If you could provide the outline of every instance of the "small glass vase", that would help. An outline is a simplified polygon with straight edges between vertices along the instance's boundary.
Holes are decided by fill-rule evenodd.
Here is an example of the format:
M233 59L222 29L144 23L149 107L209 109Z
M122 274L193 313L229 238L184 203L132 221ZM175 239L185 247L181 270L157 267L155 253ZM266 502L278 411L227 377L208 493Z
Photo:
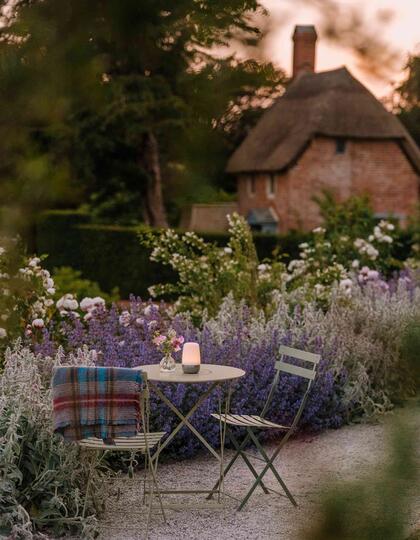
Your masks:
M169 374L174 372L176 368L176 363L173 357L169 354L166 354L162 359L160 363L160 372Z

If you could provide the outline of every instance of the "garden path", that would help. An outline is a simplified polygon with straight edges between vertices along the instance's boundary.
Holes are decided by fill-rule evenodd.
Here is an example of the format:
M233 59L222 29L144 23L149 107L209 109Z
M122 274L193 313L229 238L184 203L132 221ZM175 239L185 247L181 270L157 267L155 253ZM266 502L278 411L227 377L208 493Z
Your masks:
M340 481L363 477L382 458L386 444L386 424L348 426L336 431L330 431L314 436L303 436L290 442L284 449L277 467L300 505L295 509L286 498L273 495L263 495L259 490L242 513L235 512L235 501L226 498L226 510L202 508L205 500L197 497L177 496L177 504L185 504L184 509L168 511L169 525L164 525L157 513L152 519L150 539L155 540L223 540L275 540L297 540L302 527L308 526L316 516L320 495L326 482L331 479ZM140 473L133 480L121 479L122 493L120 499L109 498L106 513L101 522L100 540L131 540L143 538L145 518L144 510L141 506L140 483ZM159 475L163 486L168 479L167 487L178 489L186 485L211 485L218 472L216 461L203 455L190 461L168 463L161 465ZM233 475L228 477L227 486L232 494L239 497L245 493L251 482L249 472L242 462L235 466ZM415 515L420 515L420 496L416 497L410 528L415 526ZM268 486L277 489L274 477L270 475L264 480Z

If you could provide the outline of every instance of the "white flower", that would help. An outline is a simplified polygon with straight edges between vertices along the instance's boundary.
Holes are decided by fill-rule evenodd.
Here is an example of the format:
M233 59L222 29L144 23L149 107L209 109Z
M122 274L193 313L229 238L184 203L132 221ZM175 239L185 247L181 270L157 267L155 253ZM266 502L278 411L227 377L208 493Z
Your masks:
M370 279L374 280L378 279L379 275L379 273L377 271L373 270L369 270L367 274L368 279Z
M305 242L306 243L303 243L299 244L299 248L301 249L305 249L309 247L309 244Z
M339 284L340 288L345 290L352 287L353 283L351 279L347 278L343 279L342 279Z
M148 328L151 329L157 326L158 322L156 320L152 320L148 322Z
M144 313L147 317L148 316L151 314L155 307L153 304L148 304L144 309Z
M84 297L80 303L80 309L85 312L88 311L93 308L94 304L93 303L93 299L89 297Z
M50 287L52 288L48 288L47 291L48 294L53 295L55 294L56 290L54 287Z
M0 317L1 320L3 321L7 321L8 317L8 315L6 314L2 314Z
M386 243L390 243L389 244L393 242L393 240L391 236L387 235L383 235L382 237L382 241Z
M312 232L316 234L321 234L326 232L326 230L322 227L318 227L314 229L313 230Z
M39 318L32 320L32 326L35 328L43 328L45 325L43 319Z
M54 301L52 299L48 299L46 300L45 301L45 306L50 307L54 304Z
M90 311L83 316L85 317L83 317L85 321L89 321L92 317L93 316L91 312Z
M358 268L360 264L359 260L355 259L355 261L354 259L351 266L354 268Z
M61 309L73 311L77 309L79 304L72 294L67 293L69 294L66 294L58 300L56 304L58 309Z
M7 337L7 331L3 328L0 327L0 339L3 339ZM4 248L0 248L0 250L2 249ZM1 251L0 254L1 256ZM4 250L3 251L4 253Z
M123 311L119 317L119 322L122 326L127 327L130 325L131 319L131 315L128 310L124 311Z
M54 288L54 282L52 278L47 278L45 281L45 287L46 289L53 288Z
M395 228L395 226L391 223L386 223L385 228L390 231L393 231Z
M1 256L5 253L5 249L2 247L0 247L0 256Z
M136 318L135 321L136 324L139 325L139 326L144 324L144 319L142 318Z
M157 295L156 292L156 288L154 286L150 286L148 289L148 291L151 297L155 297Z
M97 296L99 297L94 297L92 300L94 307L105 307L105 300L101 297Z
M259 264L257 268L259 272L265 272L269 270L269 265L265 264Z
M39 262L40 264L40 259L36 257L32 258L31 258L28 263L29 266L34 267L38 266Z
M372 246L368 246L366 250L366 253L370 259L375 260L379 254L379 252Z
M228 254L232 254L232 248L228 247L225 247L224 250L225 253Z

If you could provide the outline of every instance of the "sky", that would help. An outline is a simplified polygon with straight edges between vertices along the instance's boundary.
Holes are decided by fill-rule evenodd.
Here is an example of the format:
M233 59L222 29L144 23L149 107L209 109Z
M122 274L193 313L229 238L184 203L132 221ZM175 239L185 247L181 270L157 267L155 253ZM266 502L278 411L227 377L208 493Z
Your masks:
M410 52L417 51L420 55L420 0L262 0L263 5L269 10L269 17L267 21L267 35L263 42L263 56L285 70L287 74L291 73L292 46L291 35L296 24L314 24L318 32L316 63L316 71L322 71L346 65L355 76L379 98L389 96L395 83L403 79L403 67ZM371 55L371 64L378 66L382 73L381 77L372 75L372 68L361 66L360 60L349 43L349 34L354 30L353 35L350 39L357 42L359 36L364 33L369 34L369 38L374 45ZM347 31L346 43L340 43L335 39L327 38L328 28L332 23L338 35L344 34L342 28ZM351 14L356 9L360 17L359 26L352 28ZM328 9L332 6L340 11L334 23L328 15ZM381 55L386 48L388 56ZM385 43L386 47L381 47L381 42Z

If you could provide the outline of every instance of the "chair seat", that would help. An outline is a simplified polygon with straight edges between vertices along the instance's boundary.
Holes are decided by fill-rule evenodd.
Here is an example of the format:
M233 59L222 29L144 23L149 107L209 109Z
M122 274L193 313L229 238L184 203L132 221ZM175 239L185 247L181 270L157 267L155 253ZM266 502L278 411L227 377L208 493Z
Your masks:
M102 439L96 438L89 438L78 441L79 445L85 448L100 450L127 451L132 451L134 450L143 452L146 451L146 442L149 449L157 445L166 433L167 432L151 432L147 433L140 433L133 437L118 437L114 439L115 444L106 444Z
M257 428L289 430L290 427L281 425L270 421L259 416L255 415L228 414L224 414L213 413L211 416L222 422L231 425L246 427L252 427Z

